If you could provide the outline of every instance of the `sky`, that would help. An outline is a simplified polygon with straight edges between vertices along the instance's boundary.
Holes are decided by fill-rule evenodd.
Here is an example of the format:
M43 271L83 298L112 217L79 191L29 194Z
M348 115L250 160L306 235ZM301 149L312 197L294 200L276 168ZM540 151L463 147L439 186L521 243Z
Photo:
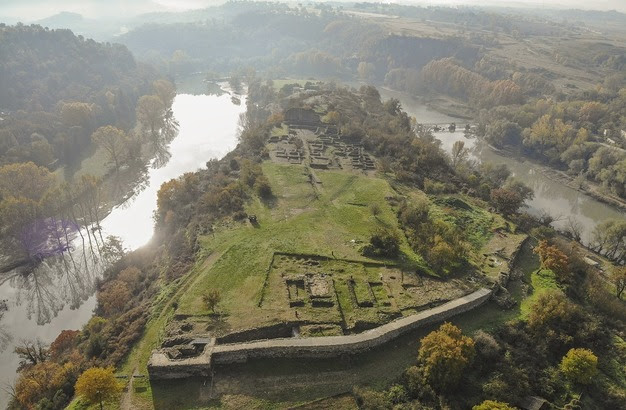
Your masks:
M223 3L225 0L0 0L0 16L26 22L38 20L58 13L62 11L69 11L81 14L89 18L129 16L152 11L179 11L205 7L210 5ZM604 10L615 9L626 13L626 0L475 0L386 0L388 1L420 5L457 5L461 4L535 7L556 8L574 8ZM301 2L306 4L308 0L294 0L294 2Z

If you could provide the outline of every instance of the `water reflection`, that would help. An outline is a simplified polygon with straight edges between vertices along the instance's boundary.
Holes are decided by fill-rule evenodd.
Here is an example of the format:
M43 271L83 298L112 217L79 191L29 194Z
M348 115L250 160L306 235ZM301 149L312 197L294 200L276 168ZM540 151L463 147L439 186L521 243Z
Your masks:
M152 139L152 145L155 155L151 165L153 169L163 168L168 163L172 156L172 155L169 149L170 144L178 134L179 128L179 124L173 115L172 111L169 110L165 120L164 126L160 131L158 138Z
M67 306L72 310L80 307L95 291L98 279L113 260L118 257L119 253L111 252L107 249L118 247L114 238L109 238L106 242L101 239L99 231L82 230L72 243L72 249L53 256L48 257L40 262L11 277L8 284L15 290L14 307L24 306L27 320L35 320L37 325L43 325L49 323Z

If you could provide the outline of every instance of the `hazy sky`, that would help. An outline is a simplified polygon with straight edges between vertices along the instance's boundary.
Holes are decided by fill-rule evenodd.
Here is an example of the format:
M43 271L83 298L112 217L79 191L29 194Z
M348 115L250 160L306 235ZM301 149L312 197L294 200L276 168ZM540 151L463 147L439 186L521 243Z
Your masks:
M101 16L105 17L126 16L152 11L173 11L205 7L209 5L223 3L225 0L0 0L0 16L27 21L32 21L50 16L62 11L69 11L79 13L91 18ZM615 9L626 13L626 0L476 0L400 0L396 2L424 5L432 4L453 5L463 4L537 7L554 8L570 7L575 8L604 10ZM307 4L307 0L293 1Z

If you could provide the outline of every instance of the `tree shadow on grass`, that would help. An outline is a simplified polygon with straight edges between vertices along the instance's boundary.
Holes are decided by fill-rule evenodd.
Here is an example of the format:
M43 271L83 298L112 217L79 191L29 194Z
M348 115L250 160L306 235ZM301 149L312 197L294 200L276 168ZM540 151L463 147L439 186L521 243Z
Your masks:
M275 208L278 204L278 198L273 194L264 197L260 197L260 200L264 206L271 209Z

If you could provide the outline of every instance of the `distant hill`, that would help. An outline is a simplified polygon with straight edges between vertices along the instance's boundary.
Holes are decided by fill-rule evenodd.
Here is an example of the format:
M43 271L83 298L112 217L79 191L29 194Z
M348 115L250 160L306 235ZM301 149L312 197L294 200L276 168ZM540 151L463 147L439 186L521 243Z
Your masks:
M69 12L62 12L52 16L36 21L36 23L44 27L55 28L68 28L74 25L79 24L83 24L87 21L81 14Z

